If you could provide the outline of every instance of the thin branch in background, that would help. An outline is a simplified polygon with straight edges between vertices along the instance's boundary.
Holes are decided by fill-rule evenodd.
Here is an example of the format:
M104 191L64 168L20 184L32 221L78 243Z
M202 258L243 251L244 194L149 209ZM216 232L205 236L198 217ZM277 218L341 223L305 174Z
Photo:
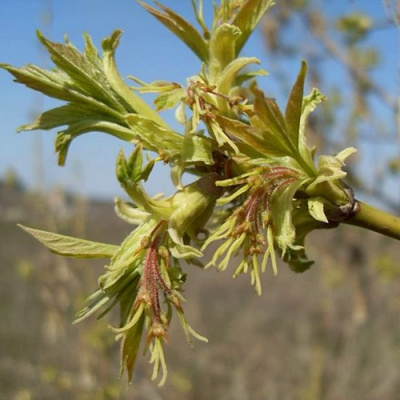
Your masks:
M364 69L360 68L359 64L353 61L343 49L323 30L314 31L315 38L320 41L326 51L343 64L354 78L361 83L367 85L370 91L374 93L391 109L396 110L397 106L397 102L396 99L374 82ZM307 15L308 22L310 22L310 15ZM313 27L312 22L309 26Z
M400 51L400 0L383 0L384 8L389 19L395 23L397 27L399 32L398 41L399 41L398 46ZM396 117L398 138L400 142L400 64L399 62L398 83L398 93L396 104Z
M400 50L400 0L383 0L384 8L389 19L395 23L397 27L399 32L398 39L398 50ZM396 104L395 117L396 115L397 137L400 144L400 61L398 67L397 88L398 94ZM400 187L399 190L400 192Z

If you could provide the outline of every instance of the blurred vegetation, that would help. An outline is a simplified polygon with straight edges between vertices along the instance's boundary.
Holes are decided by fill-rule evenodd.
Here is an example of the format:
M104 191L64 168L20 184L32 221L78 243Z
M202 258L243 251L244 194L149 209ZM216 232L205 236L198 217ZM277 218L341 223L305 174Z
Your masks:
M295 276L283 266L276 278L264 276L266 290L262 297L254 296L245 277L232 281L228 274L192 269L186 290L186 310L192 321L211 340L208 345L200 343L190 352L178 327L172 325L167 355L171 377L162 391L148 381L149 367L145 358L140 357L133 385L115 381L119 370L118 347L108 329L109 319L98 322L94 318L72 327L71 322L103 268L102 262L67 260L53 255L17 227L18 223L106 242L119 243L130 229L114 215L112 203L83 199L59 189L49 195L27 192L11 170L0 183L0 289L2 322L0 326L0 392L2 398L13 400L96 399L175 400L242 399L291 400L396 399L400 390L400 276L398 262L400 251L396 242L373 233L342 226L333 232L316 232L309 241L310 255L317 262L311 272ZM280 0L263 24L267 48L276 70L270 68L271 76L280 76L283 90L287 81L284 70L278 68L282 60L305 58L309 60L313 84L323 88L328 97L324 110L312 117L313 141L332 152L351 143L380 150L392 145L394 153L366 171L353 170L353 179L361 189L393 209L399 210L399 202L391 192L375 192L373 183L398 179L399 166L397 142L397 98L381 87L373 78L373 71L380 66L379 48L368 46L368 38L380 29L395 29L390 21L374 21L373 16L352 14L330 21L312 0ZM327 79L324 73L331 60L340 65L351 83L346 91L332 80ZM384 107L392 120L383 121L379 115ZM301 33L289 35L295 21ZM300 47L298 37L308 38Z

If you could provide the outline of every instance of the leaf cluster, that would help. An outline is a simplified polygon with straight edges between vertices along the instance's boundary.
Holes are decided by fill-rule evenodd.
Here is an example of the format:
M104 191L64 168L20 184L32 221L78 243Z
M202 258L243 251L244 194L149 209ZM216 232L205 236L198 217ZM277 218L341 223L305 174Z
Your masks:
M102 41L102 55L98 54L89 36L85 34L85 50L81 52L69 42L55 44L38 33L39 39L49 53L56 68L48 70L31 65L20 68L1 64L19 83L67 103L43 113L34 121L18 130L59 129L55 145L62 166L65 162L70 144L78 136L91 131L103 132L128 142L135 147L128 158L121 151L116 160L116 178L130 198L129 203L116 199L116 214L133 225L133 230L120 245L103 244L23 227L27 231L57 254L75 257L104 257L110 259L96 291L88 300L88 306L78 314L78 322L98 311L102 317L117 303L120 308L120 325L113 328L121 342L121 358L131 380L142 335L146 336L145 347L151 354L150 361L154 366L153 380L161 374L160 383L165 381L167 371L163 353L169 323L174 313L178 316L185 334L203 340L187 323L182 306L184 300L181 294L185 279L182 262L203 266L200 259L211 243L224 241L208 264L224 270L233 256L240 255L241 261L234 275L249 272L257 293L261 293L261 272L265 271L270 258L273 270L277 274L277 255L296 271L304 271L313 263L305 256L304 239L311 230L334 225L348 218L354 210L354 199L342 182L344 161L355 149L347 149L335 156L321 156L315 161L315 150L307 147L306 132L307 117L325 98L316 88L304 96L307 64L303 61L284 111L258 87L256 78L266 74L263 69L252 70L260 61L253 57L241 57L240 52L261 19L273 4L271 0L223 0L215 6L212 26L208 28L203 19L203 3L192 0L200 31L172 10L157 2L158 8L142 2L143 7L191 49L201 62L200 71L183 84L161 81L146 83L135 77L136 88L128 86L118 71L114 56L122 32L116 31ZM169 197L149 196L141 183L152 177L155 162L162 162L170 167L176 193ZM161 116L160 112L174 107L182 132L175 132ZM140 95L150 92L157 93L154 106L148 105ZM194 183L183 185L180 179L185 172L196 176Z

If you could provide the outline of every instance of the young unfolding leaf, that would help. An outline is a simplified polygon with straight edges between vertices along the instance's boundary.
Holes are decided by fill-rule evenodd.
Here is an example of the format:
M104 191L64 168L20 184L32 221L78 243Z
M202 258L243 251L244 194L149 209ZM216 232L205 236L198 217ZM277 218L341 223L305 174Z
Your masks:
M85 35L86 46L84 52L80 53L69 41L64 44L51 42L38 32L38 37L49 52L57 68L53 70L45 70L31 65L21 68L17 68L4 64L0 66L13 74L18 82L52 97L69 102L66 105L49 110L40 115L33 123L21 126L18 130L49 129L65 126L69 127L59 132L56 142L56 150L59 154L59 164L64 165L70 143L78 136L83 133L95 131L107 133L126 141L137 140L135 132L130 129L125 119L126 114L140 113L143 118L149 118L164 129L170 129L160 116L153 110L125 84L119 74L115 65L114 55L121 32L116 30L111 36L103 40L104 58L99 57L88 35Z
M240 57L242 58L235 59L228 64L219 75L218 79L216 83L216 88L217 92L222 94L229 95L229 92L234 85L238 74L243 68L251 64L260 64L260 62L257 58L253 57Z
M153 168L155 160L151 160L143 169L143 157L142 153L143 149L139 144L132 153L128 160L126 160L122 152L120 152L117 172L117 178L121 183L125 182L133 185L138 183L143 180L143 182L147 180Z
M288 156L294 159L305 172L311 177L315 177L316 171L313 161L311 150L307 148L305 137L305 126L307 117L316 105L322 100L322 96L318 96L313 92L314 97L307 99L306 105L303 105L303 101L304 83L306 71L306 65L303 61L299 74L290 94L286 108L285 115L282 114L274 99L265 98L264 93L255 87L251 88L255 96L254 107L255 116L251 117L252 123L264 130L264 137L270 136L270 140L275 142L275 151L281 152L280 156Z
M209 46L210 51L209 66L209 83L212 85L217 84L218 79L221 75L223 70L236 58L236 42L241 34L240 29L230 24L225 23L219 26L212 35Z
M103 63L105 73L107 77L107 80L110 86L119 96L129 113L136 113L153 120L160 125L168 128L168 126L162 118L144 101L127 86L120 75L115 62L115 52L118 45L120 37L122 33L120 30L115 30L110 37L106 38L102 41L102 46L104 54Z
M301 115L303 110L302 108L304 89L304 85L307 68L306 63L303 61L296 81L290 93L285 112L285 119L286 123L287 133L290 139L296 146L300 151L300 123Z
M350 147L343 150L335 156L328 156L324 155L319 157L318 164L318 175L309 186L307 190L309 194L313 196L317 194L318 186L325 182L337 182L342 179L346 177L347 173L343 170L344 164L344 160L348 157L357 151L354 147Z
M291 140L287 132L287 128L285 119L274 99L266 98L265 97L263 92L253 87L253 92L255 97L254 108L255 116L251 118L251 122L260 129L261 129L263 138L266 143L265 149L268 151L270 146L273 149L277 156L289 156L296 159L296 145Z
M141 184L141 180L146 180L152 169L155 162L151 161L143 168L142 165L142 157L141 148L139 145L128 159L127 159L122 151L119 152L116 163L116 177L126 192L140 209L148 213L154 217L162 219L168 217L172 211L168 200L164 199L153 199L148 195Z
M159 95L157 97L154 101L155 106L157 111L161 111L169 109L174 108L182 101L186 94L186 93L185 89L181 88L176 88L167 92L163 92Z
M252 33L253 33L256 27L268 10L275 2L272 0L245 0L236 15L233 21L233 25L237 26L241 30L241 35L236 42L236 57L240 52Z
M121 346L121 361L120 376L122 376L125 368L126 368L128 376L128 380L132 382L136 360L139 350L139 348L143 334L145 319L143 314L140 319L135 326L134 329L129 330L127 334L121 335L122 339Z
M195 163L203 163L207 165L213 165L215 161L214 161L212 153L213 148L215 144L208 138L195 134L187 134L184 138L182 146L181 158L184 163L192 164Z
M58 234L36 229L30 228L22 225L18 225L24 230L34 237L36 239L47 247L53 252L61 255L80 258L111 258L118 251L119 246L115 245L91 241Z
M240 121L222 116L216 116L216 120L226 133L239 139L257 151L265 156L280 157L288 156L288 151L284 144L274 135L258 126L250 125Z
M299 128L298 139L300 154L309 166L313 164L313 152L307 147L306 138L306 128L307 120L309 116L316 108L321 103L326 100L326 97L317 90L319 89L313 88L310 94L304 97L302 103L302 111L301 115Z
M162 12L151 6L143 2L139 1L139 3L173 33L185 43L197 56L202 62L207 62L208 58L208 49L206 41L194 27L183 18L172 10L156 1L156 4L165 12Z
M270 216L273 226L274 239L283 256L290 249L295 247L296 231L292 221L293 201L296 192L303 183L300 175L297 179L289 180L283 184L271 198L269 208L270 206Z
M134 225L142 225L145 221L149 219L150 215L149 213L138 208L132 203L125 202L118 198L114 198L115 205L114 209L117 215L122 219Z
M49 110L38 116L36 120L29 124L19 127L18 131L24 131L41 129L47 130L68 125L68 128L58 132L55 144L55 149L59 156L58 161L59 165L64 165L65 163L69 147L72 141L81 134L94 131L107 133L125 141L132 141L136 139L135 133L126 126L121 125L121 122L111 116L108 119L105 114L90 107L80 104L70 104Z
M182 136L175 132L170 128L158 124L154 119L148 118L138 114L130 114L125 117L125 119L128 125L137 137L138 141L142 143L144 148L157 152L161 155L172 157L180 152L182 149L183 136ZM159 140L162 136L162 141Z
M74 87L83 94L96 99L100 102L108 105L112 108L124 113L124 109L120 103L118 97L110 90L107 76L102 65L102 61L94 51L94 47L90 37L86 33L84 36L86 45L83 53L79 52L68 40L66 44L56 43L47 39L38 31L38 36L40 41L46 48L50 54L52 60L59 70L64 72L71 80L71 86Z

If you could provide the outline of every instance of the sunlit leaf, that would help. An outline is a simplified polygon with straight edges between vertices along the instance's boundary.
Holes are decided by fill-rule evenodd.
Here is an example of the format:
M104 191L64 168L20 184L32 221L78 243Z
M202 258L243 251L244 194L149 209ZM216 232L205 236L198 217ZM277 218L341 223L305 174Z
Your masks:
M163 5L157 2L156 3L164 12L164 13L149 5L140 1L138 2L181 40L197 55L202 62L207 62L208 58L208 49L205 41L198 31L188 22L177 13Z
M349 156L357 151L354 147L350 147L345 149L336 156L330 156L324 155L319 157L318 166L318 175L314 181L309 185L308 190L311 194L315 187L323 182L330 181L336 181L344 178L347 174L343 169L344 164L344 160Z
M22 225L18 225L24 230L30 234L36 239L47 247L53 252L65 256L81 258L112 258L119 248L119 246L86 240L44 231L31 228Z
M226 23L217 27L217 28L213 33L209 46L210 50L209 71L209 80L210 84L217 84L223 70L235 59L236 53L235 54L236 42L241 34L240 29L235 26Z
M270 213L273 225L274 240L283 254L289 249L293 247L295 242L296 234L295 228L292 221L293 199L296 192L303 182L299 179L280 188L272 197L270 207Z
M132 204L125 202L118 198L116 198L114 202L116 203L114 208L117 215L124 220L134 225L139 225L141 224L150 217L150 214L144 211L139 209Z
M304 83L307 70L306 63L303 61L296 81L292 88L287 104L285 112L285 118L286 122L287 132L292 142L296 144L299 149L300 120L302 112L302 108L304 88Z
M253 32L258 24L271 6L274 4L274 0L246 0L239 10L233 22L240 30L242 34L236 42L236 55L238 55L250 36Z
M69 147L72 141L78 136L84 133L91 132L102 132L110 134L125 141L133 141L136 137L133 131L119 122L111 116L106 120L107 116L99 110L93 110L93 108L80 104L68 104L63 106L49 110L40 115L36 120L29 124L19 127L18 132L23 131L41 129L46 130L67 125L68 127L58 132L55 143L55 147L56 151L59 155L58 161L59 165L64 165L65 163Z
M258 152L267 156L283 157L288 155L288 150L284 143L278 140L275 135L268 131L262 130L261 128L246 124L237 120L221 116L217 116L216 119L226 133L232 135L241 140Z
M128 375L128 380L131 382L133 378L133 373L136 360L137 356L143 333L145 319L143 315L137 323L126 333L122 336L121 349L121 369L120 373L122 377L123 368L126 368Z
M229 94L229 90L231 89L240 70L248 65L253 64L258 64L261 62L257 58L253 57L249 57L247 58L243 57L234 60L227 65L222 72L217 82L217 92L224 94Z
M122 33L120 30L115 30L110 37L106 38L102 41L102 46L104 54L103 63L108 82L113 90L119 95L126 108L132 112L134 112L146 117L152 119L160 125L165 127L169 127L162 118L145 102L135 93L130 88L123 80L118 71L115 61L115 52L118 45L120 37Z
M323 199L316 197L317 198L312 198L308 199L308 208L311 216L317 220L322 222L327 223L329 222L324 212L324 203Z
M113 109L123 111L122 107L114 93L109 89L108 80L100 58L94 55L93 45L89 36L85 34L86 47L86 51L82 53L69 42L65 44L57 43L51 41L47 39L38 31L38 37L41 42L46 48L50 54L52 60L59 69L69 76L72 82L71 86L83 94L87 96L95 99L102 103L109 105Z
M158 153L171 154L179 153L182 148L183 137L169 128L159 124L154 120L138 114L129 114L125 119L128 124L131 128L134 134L138 136L145 147Z
M269 98L265 98L264 93L257 89L253 89L253 93L255 94L254 109L257 118L252 121L264 130L263 135L264 140L271 142L276 149L280 151L281 155L291 156L295 158L296 152L295 144L291 140L287 133L286 122L275 100Z
M312 152L308 148L306 142L306 126L307 120L310 114L314 111L316 107L326 99L324 95L320 93L318 89L314 88L309 95L304 97L299 129L299 148L303 159L308 160L309 165L313 164L312 156Z
M212 155L213 145L212 141L210 139L194 134L189 134L184 137L182 148L181 158L183 162L190 163L196 163L201 162L207 165L214 165L214 160Z
M182 88L178 88L167 92L164 92L157 96L157 97L154 101L155 106L156 104L156 109L157 111L161 111L173 108L177 106L182 100L185 96L186 94L186 90Z

